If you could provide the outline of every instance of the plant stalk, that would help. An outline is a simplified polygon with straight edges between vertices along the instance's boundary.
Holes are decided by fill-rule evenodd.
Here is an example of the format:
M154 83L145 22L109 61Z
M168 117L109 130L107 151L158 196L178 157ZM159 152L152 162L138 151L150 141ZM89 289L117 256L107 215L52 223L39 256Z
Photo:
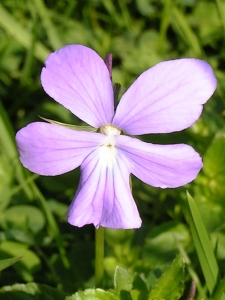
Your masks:
M104 268L103 264L104 260L104 227L99 226L99 228L95 230L95 287L98 288L103 287Z

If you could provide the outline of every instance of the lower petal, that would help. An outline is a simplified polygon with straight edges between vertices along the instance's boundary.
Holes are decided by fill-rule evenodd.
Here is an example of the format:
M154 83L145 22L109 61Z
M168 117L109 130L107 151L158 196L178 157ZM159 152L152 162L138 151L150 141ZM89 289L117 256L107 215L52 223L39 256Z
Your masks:
M136 205L132 196L129 183L130 171L130 166L126 159L118 151L113 165L107 165L106 161L100 157L101 153L101 150L96 150L87 157L81 166L81 177L77 193L68 211L68 222L73 225L80 227L92 223L97 227L100 226L112 228L125 228L123 229L138 228L141 226L141 220Z
M134 138L123 136L117 136L117 145L124 153L132 165L132 173L142 181L154 187L169 188L175 188L186 184L194 180L201 169L203 165L202 160L198 153L191 147L185 144L167 145L157 145L143 142Z

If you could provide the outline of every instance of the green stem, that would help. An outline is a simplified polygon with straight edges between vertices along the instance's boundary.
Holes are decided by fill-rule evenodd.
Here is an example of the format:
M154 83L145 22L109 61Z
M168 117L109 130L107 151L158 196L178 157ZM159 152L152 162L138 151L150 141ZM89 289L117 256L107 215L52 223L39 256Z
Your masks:
M95 230L95 287L97 288L99 287L103 287L103 283L104 269L103 265L104 255L104 228L100 226L99 227L99 228Z

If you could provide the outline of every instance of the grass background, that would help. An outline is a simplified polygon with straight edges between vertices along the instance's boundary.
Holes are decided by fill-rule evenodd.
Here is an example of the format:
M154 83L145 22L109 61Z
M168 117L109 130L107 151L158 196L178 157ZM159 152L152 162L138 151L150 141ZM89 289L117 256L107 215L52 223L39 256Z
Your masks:
M164 60L186 57L193 57L206 60L213 68L218 80L218 89L205 107L201 118L190 128L181 132L164 135L145 135L144 140L157 143L189 143L203 156L204 167L196 180L185 187L162 190L148 186L133 177L133 193L143 220L143 226L138 230L107 230L104 266L106 275L105 281L106 287L111 287L114 269L116 265L127 267L131 272L140 272L151 283L152 277L157 277L179 252L186 258L186 283L187 291L193 278L197 281L198 299L203 298L205 284L192 239L184 214L187 188L196 201L208 233L213 244L222 275L224 277L225 259L225 125L224 121L225 111L225 0L135 0L86 0L80 1L54 0L1 0L0 5L0 259L23 255L23 259L12 267L2 271L0 286L31 281L45 283L71 293L80 288L92 287L94 283L94 229L91 224L80 229L69 225L66 220L66 212L77 188L79 177L79 170L55 177L42 177L31 173L23 168L19 161L14 139L16 131L31 122L39 120L39 115L62 122L78 124L78 120L66 110L44 93L40 83L40 73L47 55L51 52L67 44L81 44L91 47L103 57L109 52L113 53L113 81L121 84L126 89L140 73L157 63Z

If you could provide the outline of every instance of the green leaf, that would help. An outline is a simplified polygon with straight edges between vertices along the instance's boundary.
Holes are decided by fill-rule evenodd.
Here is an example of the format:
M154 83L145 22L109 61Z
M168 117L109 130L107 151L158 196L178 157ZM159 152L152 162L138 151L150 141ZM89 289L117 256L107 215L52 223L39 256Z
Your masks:
M56 300L64 300L66 295L65 293L59 290L43 284L29 283L27 284L17 284L10 286L6 286L0 289L0 299L3 300Z
M151 264L156 268L163 268L169 264L179 252L178 245L185 247L189 245L191 238L188 228L183 224L173 221L169 221L155 227L150 231L146 237L146 242L143 249L143 254L144 260Z
M148 290L148 289L145 282L141 277L139 274L136 274L133 280L132 289L136 289L140 291L146 292L147 294Z
M175 6L174 6L172 10L172 16L171 20L172 22L172 26L174 27L178 34L179 34L192 50L193 54L197 57L201 57L202 52L201 45L199 42L198 38L197 38L195 33L192 29L189 23L186 18L184 13Z
M0 255L3 257L21 256L23 257L18 263L14 265L14 267L18 273L22 276L25 281L32 281L33 279L32 273L38 269L40 265L40 260L38 256L33 252L31 250L27 249L28 246L24 244L11 241L5 241L1 243L0 248Z
M139 290L133 289L133 291L132 289L130 293L131 295L131 299L134 300L147 300L148 294L145 293Z
M215 291L215 293L213 295L212 299L215 300L224 300L225 298L225 293L224 295L225 287L225 277L224 277Z
M163 274L159 279L153 288L150 292L148 299L149 300L156 300L154 299L161 300L165 299L176 300L181 298L179 297L183 294L184 286L184 262L183 258L179 255L174 260L172 264Z
M69 124L64 123L56 121L49 119L39 116L39 117L45 121L50 123L53 124L66 127L74 130L81 131L96 132L97 130L98 129L87 125L85 126L81 126Z
M28 199L32 199L34 197L34 193L30 185L28 184L27 183L27 179L23 168L17 157L18 155L17 149L15 145L14 131L12 125L5 109L1 101L0 102L0 133L1 131L0 138L0 142L1 152L4 156L4 158L13 171L15 178L18 182L25 193ZM7 196L5 195L1 195L1 202L5 202L2 200ZM1 21L1 5L0 7L0 23ZM11 165L12 161L13 163L13 168ZM11 196L8 192L8 198L10 196ZM11 198L9 198L9 201L11 201ZM9 170L8 168L8 172L10 172Z
M213 141L205 154L203 159L204 163L203 171L204 173L207 177L207 183L206 183L210 190L212 194L215 194L223 196L225 195L225 188L224 184L225 172L225 137L223 136L217 136Z
M3 227L6 229L11 228L16 229L20 229L26 231L31 231L35 233L39 232L44 226L45 224L45 219L43 214L41 210L36 207L29 205L14 205L6 210L4 213L3 220Z
M212 245L210 241L204 225L200 214L194 200L187 191L187 220L189 224L195 246L199 260L206 282L208 290L212 294L215 287L219 281L219 270L215 256L213 250Z
M26 232L19 230L11 229L13 230L6 230L2 232L0 232L0 240L1 242L7 240L11 240L23 243L29 245L34 245L36 242L34 237L30 232Z
M119 295L121 291L130 291L132 287L133 280L133 276L124 268L117 266L115 270L114 277L114 285L116 290Z
M19 257L10 258L8 259L0 260L0 271L2 271L2 270L7 268L15 263L20 259L23 257L21 256Z
M12 38L13 38L20 44L29 50L30 46L30 42L32 39L31 33L29 31L25 26L23 27L0 3L0 24ZM35 46L35 48L34 55L41 61L45 61L46 57L49 55L49 51L42 43L38 42L37 42Z
M136 274L134 278L131 293L130 291L132 300L146 300L148 297L148 289L145 282L141 277L139 274Z
M63 43L57 30L52 22L51 17L50 11L47 8L43 0L33 0L33 3L36 7L36 9L39 15L40 15L40 19L41 19L47 35L53 49L57 49L62 47L63 45Z
M117 299L119 300L119 298L115 296L112 292L101 290L103 289L87 289L83 291L79 291L72 295L65 298L65 300L117 300Z

